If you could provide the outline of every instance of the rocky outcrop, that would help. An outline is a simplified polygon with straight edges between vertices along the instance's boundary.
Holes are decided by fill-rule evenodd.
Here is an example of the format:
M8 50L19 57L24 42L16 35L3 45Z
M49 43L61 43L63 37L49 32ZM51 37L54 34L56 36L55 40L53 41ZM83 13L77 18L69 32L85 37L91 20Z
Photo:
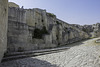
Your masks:
M1 61L1 60L5 51L6 51L7 45L7 27L8 13L8 0L0 0L0 63Z
M11 7L9 7L9 14L8 19L9 17L8 21L9 25L8 26L8 52L24 51L29 50L27 51L39 49L52 48L64 45L85 39L89 38L89 35L85 32L81 30L75 26L69 24L55 17L57 16L51 13L46 12L46 10L43 10L38 8L30 9L26 9Z
M82 25L72 24L72 26L74 26L83 31L89 34L91 33L89 32L93 32L93 28L92 25Z
M16 4L12 2L9 2L8 5L8 7L14 7L19 8L19 5Z
M100 23L97 23L92 25L93 29L93 37L100 37Z
M72 24L72 26L74 26L81 30L85 32L91 37L100 37L100 23L95 23L97 24L89 25L85 25L81 26L83 25Z

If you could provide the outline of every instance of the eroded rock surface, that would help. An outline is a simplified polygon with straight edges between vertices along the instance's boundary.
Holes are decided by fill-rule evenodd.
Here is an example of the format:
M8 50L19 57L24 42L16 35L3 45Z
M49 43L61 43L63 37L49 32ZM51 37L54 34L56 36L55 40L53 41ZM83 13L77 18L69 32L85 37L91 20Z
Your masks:
M13 51L13 52L18 51L19 51L19 49L23 51L29 50L42 49L48 48L52 48L60 46L71 43L78 41L82 41L81 40L89 38L89 35L85 32L76 27L69 24L55 17L57 16L51 13L46 12L46 10L43 10L38 8L30 9L26 9L13 7L9 7L8 22L9 26L8 24L8 52Z
M6 51L7 47L7 30L8 24L7 26L8 22L7 24L8 18L8 0L0 0L0 63L1 61L1 60L5 51Z

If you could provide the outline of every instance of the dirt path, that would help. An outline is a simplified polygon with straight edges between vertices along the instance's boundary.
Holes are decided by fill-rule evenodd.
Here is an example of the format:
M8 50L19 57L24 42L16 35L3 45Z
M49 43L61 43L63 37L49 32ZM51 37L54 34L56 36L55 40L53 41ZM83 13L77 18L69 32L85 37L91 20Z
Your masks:
M91 39L89 40L76 43L70 45L71 48L62 52L49 54L35 57L28 58L16 60L11 61L2 63L0 66L1 67L100 67L100 43L95 43L95 40L99 39L97 38L93 39ZM75 46L72 46L73 45Z

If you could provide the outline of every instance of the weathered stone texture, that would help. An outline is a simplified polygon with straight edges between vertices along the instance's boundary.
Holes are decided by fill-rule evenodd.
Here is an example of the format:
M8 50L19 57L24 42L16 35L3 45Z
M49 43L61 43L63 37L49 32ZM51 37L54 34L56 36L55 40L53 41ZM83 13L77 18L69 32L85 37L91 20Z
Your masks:
M29 26L33 26L37 28L42 29L43 26L45 26L47 30L48 23L47 23L46 10L43 10L36 8L33 9L25 9L26 13L26 22Z
M26 23L26 14L24 9L22 8L9 7L8 12L8 20L13 21L21 22L22 23Z
M89 35L89 37L99 37L100 35L100 23L95 23L97 24L89 25L85 25L81 26L81 25L72 24L72 26L74 26L83 31Z
M9 31L8 34L8 38L12 38L8 40L11 40L9 41L8 42L8 51L19 51L19 49L23 49L23 51L28 50L42 49L47 48L52 48L60 46L71 43L85 39L89 38L89 34L88 36L87 32L82 31L82 28L81 30L75 26L69 24L61 20L57 19L55 15L51 13L47 13L46 10L44 10L36 8L32 9L28 9L14 8L15 7L11 8L10 6L9 11L10 11L9 14L9 23L8 27ZM21 29L21 27L25 27L25 29ZM20 21L20 18L22 18L22 21ZM23 21L24 18L27 21ZM24 11L26 12L21 12ZM14 13L15 11L15 15ZM19 13L20 12L22 13Z
M26 23L26 14L24 9L23 8L9 7L8 14L8 43L7 52L8 52L23 51L28 50L29 46L28 48L29 45L28 44L28 35L29 37L28 25L24 23Z
M7 48L8 52L10 51L11 52L19 51L23 51L28 49L27 44L28 46L28 34L29 34L28 30L28 26L24 23L17 22L15 21L10 21L9 19L8 24L8 48L7 46L8 50Z
M7 45L7 27L8 13L8 0L0 0L0 62L2 58L5 51L6 51Z

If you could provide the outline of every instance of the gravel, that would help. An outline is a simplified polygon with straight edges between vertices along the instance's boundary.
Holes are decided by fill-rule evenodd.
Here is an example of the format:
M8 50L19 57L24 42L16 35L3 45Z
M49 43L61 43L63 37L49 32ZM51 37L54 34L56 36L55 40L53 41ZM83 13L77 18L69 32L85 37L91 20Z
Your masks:
M67 50L61 52L48 54L46 55L42 55L40 56L27 58L21 59L10 61L4 62L0 64L0 67L100 67L100 43L95 43L95 41L99 38L96 38L92 39L76 43L70 45L71 48ZM75 46L72 46L73 45Z

